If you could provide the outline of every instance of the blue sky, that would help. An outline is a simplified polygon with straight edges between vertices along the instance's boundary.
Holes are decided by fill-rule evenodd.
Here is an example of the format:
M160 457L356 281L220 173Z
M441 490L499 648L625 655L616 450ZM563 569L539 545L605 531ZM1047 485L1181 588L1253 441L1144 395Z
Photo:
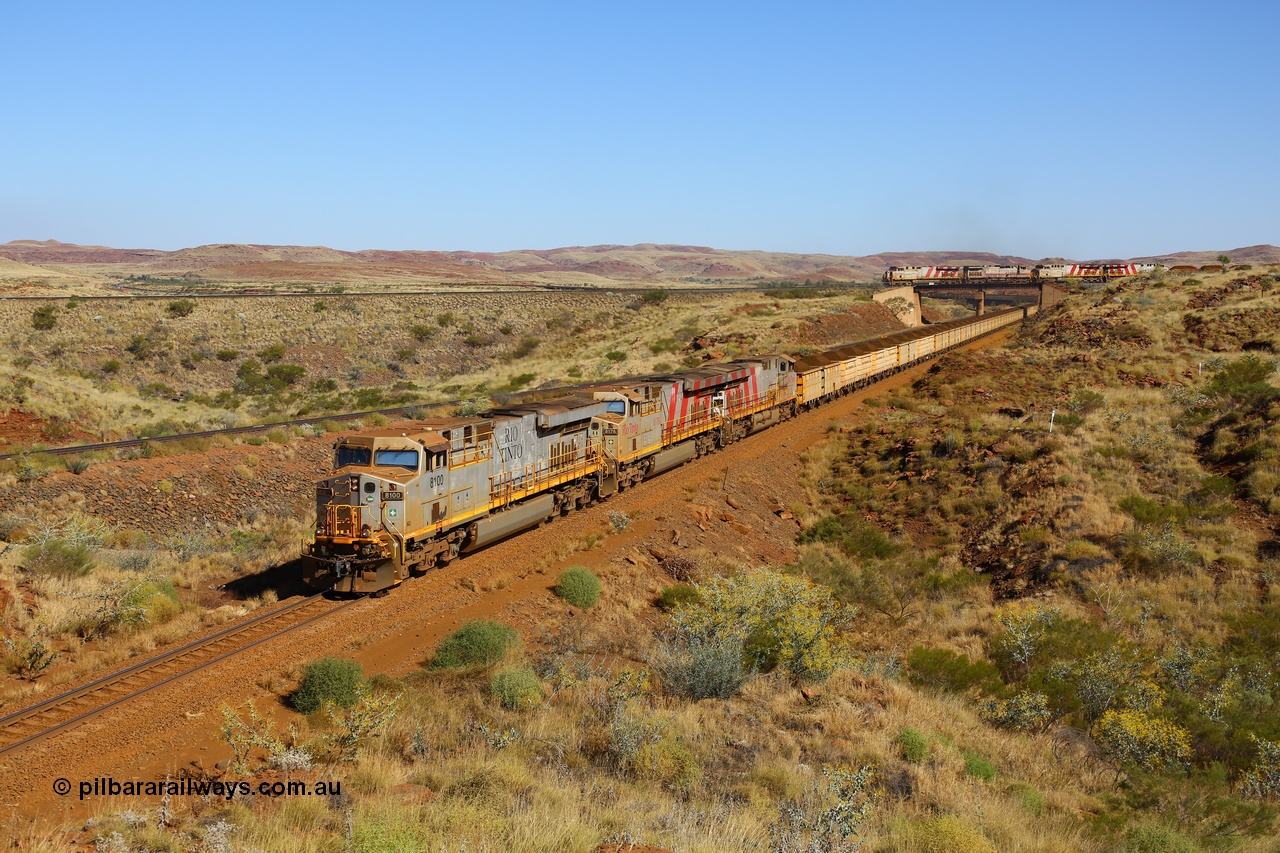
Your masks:
M966 249L1041 256L1122 257L1280 241L1280 67L1273 50L1280 9L1276 2L762 3L25 3L3 0L0 240L41 239L167 249L217 242L323 245L341 248L504 250L604 243L671 242L737 249L865 255L879 251Z

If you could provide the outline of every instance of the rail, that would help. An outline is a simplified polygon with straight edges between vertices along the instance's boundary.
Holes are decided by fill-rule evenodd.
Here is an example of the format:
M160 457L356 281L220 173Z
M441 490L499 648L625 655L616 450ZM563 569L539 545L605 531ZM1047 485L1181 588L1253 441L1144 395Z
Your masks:
M323 595L314 595L283 606L103 677L0 718L0 756L34 744L77 726L109 709L296 629L322 619L359 601L350 600L325 608ZM275 628L273 624L287 618L297 619L283 628ZM121 695L117 692L123 687L127 692ZM313 616L308 613L320 609Z

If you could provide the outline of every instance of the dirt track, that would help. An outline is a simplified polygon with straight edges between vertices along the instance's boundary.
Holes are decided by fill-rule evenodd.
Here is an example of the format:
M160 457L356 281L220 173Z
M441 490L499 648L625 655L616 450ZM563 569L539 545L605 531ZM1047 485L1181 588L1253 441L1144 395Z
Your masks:
M650 547L670 551L701 547L748 565L785 563L793 556L797 524L774 511L802 497L800 453L823 437L831 421L873 415L876 410L860 407L861 400L910 383L928 368L926 364L747 439L705 459L694 461L597 506L495 545L401 587L386 598L365 600L333 617L202 673L151 693L147 702L127 703L55 739L19 753L0 764L0 803L22 821L33 818L55 821L91 814L107 805L105 801L78 801L74 789L79 781L102 776L147 780L200 767L211 769L230 752L215 739L220 707L255 699L259 708L275 708L279 720L290 715L261 685L298 662L330 653L357 657L369 673L403 674L420 665L443 637L469 618L493 618L514 625L527 641L570 615L571 609L549 591L562 565L585 564L597 571L605 582L605 598L590 618L608 620L611 613L671 582L649 554ZM554 563L552 556L565 544L607 530L609 511L627 512L635 521L625 533L608 535L601 546ZM72 780L73 794L60 798L50 789L57 776ZM960 350L993 346L1009 336L1006 330Z

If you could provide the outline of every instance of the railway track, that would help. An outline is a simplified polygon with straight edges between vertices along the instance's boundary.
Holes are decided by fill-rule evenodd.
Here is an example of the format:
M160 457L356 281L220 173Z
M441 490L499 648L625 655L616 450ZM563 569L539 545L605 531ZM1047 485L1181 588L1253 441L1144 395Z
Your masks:
M451 407L463 404L464 400L450 400L352 413L327 415L246 426L134 439L13 452L0 455L0 460L35 454L48 455L67 455L135 448L151 443L160 443L194 439L253 434L268 431L273 428L320 424L329 421L349 421L377 415L406 415L440 407Z
M621 294L632 292L639 294L644 290L627 287L599 287L587 285L512 284L514 285L468 289L443 286L435 289L346 291L340 292L293 290L272 291L178 292L156 292L132 291L107 294L89 294L27 295L11 294L0 296L0 301L42 301L63 302L72 297L82 301L132 301L194 299L297 298L316 300L379 296L472 296L568 293ZM762 292L768 288L756 286L739 286L726 285L684 289L670 289L671 293L721 293Z
M360 600L336 602L314 595L283 606L103 677L0 718L0 756L22 749L86 722L107 710L298 628L315 622L355 604Z

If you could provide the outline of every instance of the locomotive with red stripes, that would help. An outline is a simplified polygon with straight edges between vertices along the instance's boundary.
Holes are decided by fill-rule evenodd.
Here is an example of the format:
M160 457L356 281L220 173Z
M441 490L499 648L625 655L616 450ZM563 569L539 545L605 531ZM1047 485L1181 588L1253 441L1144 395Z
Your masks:
M316 484L316 537L304 555L304 580L315 588L355 594L386 592L411 576L448 563L465 553L613 495L651 477L959 344L1023 319L1034 306L910 330L796 360L784 355L759 356L577 388L571 395L498 407L477 416L436 418L345 436L335 444L332 471Z

